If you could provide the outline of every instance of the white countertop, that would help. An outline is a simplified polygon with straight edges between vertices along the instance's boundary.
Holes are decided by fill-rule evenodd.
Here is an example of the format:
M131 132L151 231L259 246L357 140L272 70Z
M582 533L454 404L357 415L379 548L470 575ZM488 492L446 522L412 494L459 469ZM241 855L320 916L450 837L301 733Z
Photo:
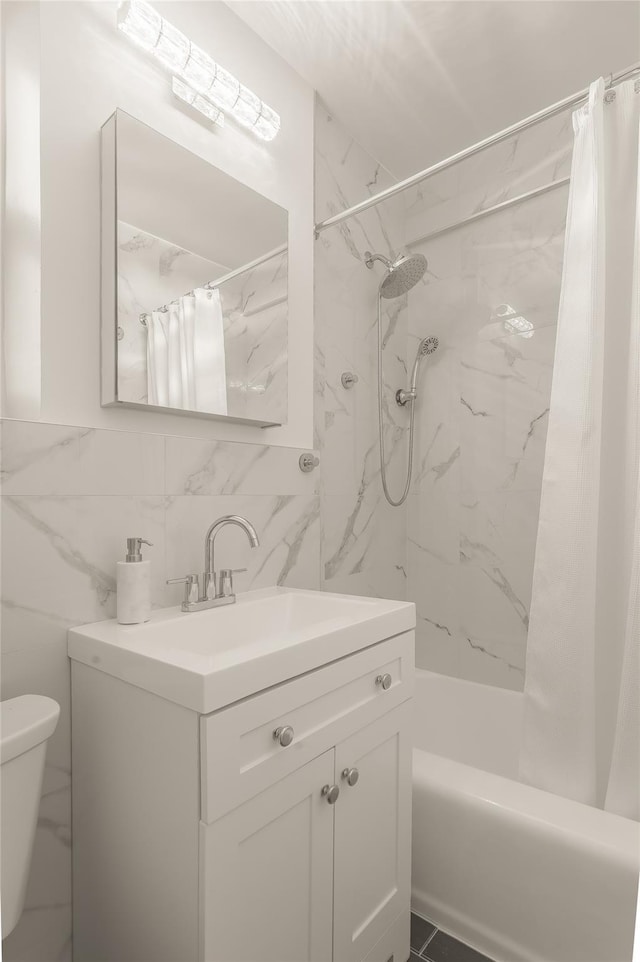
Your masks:
M155 610L149 623L130 626L119 625L114 619L74 628L68 631L68 653L71 658L201 713L210 713L240 699L314 669L390 637L415 628L415 607L414 603L277 587L237 594L237 603L196 613L183 613L179 607Z

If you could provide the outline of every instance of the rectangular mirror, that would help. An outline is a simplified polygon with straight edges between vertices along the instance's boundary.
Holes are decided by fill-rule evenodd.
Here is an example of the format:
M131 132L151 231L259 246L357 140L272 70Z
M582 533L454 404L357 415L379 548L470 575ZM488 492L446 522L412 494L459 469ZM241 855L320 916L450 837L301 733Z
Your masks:
M288 212L175 142L118 109L102 128L102 403L208 417L268 426L287 422L287 376L288 308L287 302Z

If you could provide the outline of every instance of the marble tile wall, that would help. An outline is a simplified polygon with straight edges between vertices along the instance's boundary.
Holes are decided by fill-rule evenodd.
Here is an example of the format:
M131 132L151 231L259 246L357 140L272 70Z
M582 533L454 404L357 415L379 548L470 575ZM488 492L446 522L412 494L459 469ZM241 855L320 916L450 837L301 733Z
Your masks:
M326 589L403 596L416 601L418 612L416 662L425 667L477 681L517 689L523 686L528 616L560 287L568 188L564 185L504 211L424 240L419 240L504 201L569 176L572 144L570 113L565 113L443 172L402 195L319 235L316 254L317 444L322 450L321 486L322 582ZM365 249L389 255L404 247L425 253L430 265L423 281L406 298L385 303L385 420L393 491L400 490L406 458L407 414L393 403L394 389L404 384L420 339L433 334L441 340L438 353L422 361L417 409L416 468L409 501L402 509L390 508L382 498L378 460L375 376L375 282L362 263ZM358 146L320 106L317 115L316 219L325 219L393 183L394 179ZM361 380L349 393L340 388L341 370L353 370ZM519 331L502 315L511 309L527 330Z
M408 510L408 596L416 601L418 617L416 660L423 667L485 683L516 689L523 687L528 617L560 288L568 188L562 187L421 243L412 242L487 207L569 175L571 148L571 120L567 113L475 157L407 193L407 241L429 259L428 274L409 296L409 353L414 352L421 337L437 335L440 349L422 365L417 416L416 469ZM505 304L524 320L528 331L513 331Z
M563 187L420 243L420 238L494 205L569 176L571 154L571 117L566 113L451 168L402 195L322 233L316 243L316 318L317 444L321 451L321 571L323 588L414 599L418 608L417 662L425 667L477 681L517 689L523 686L528 616L561 273L568 188ZM430 263L425 279L405 298L384 303L385 428L392 490L400 492L406 463L407 415L392 401L396 388L404 385L420 339L435 334L441 342L437 354L422 361L417 409L416 468L409 501L401 508L391 508L382 496L378 461L375 336L376 280L363 264L365 249L391 255L404 247L425 253ZM394 178L362 150L319 104L316 119L316 219L330 217L394 182ZM505 304L532 329L519 333L505 326ZM345 369L357 374L360 382L349 392L340 387L340 375Z
M315 245L316 442L321 452L320 479L321 530L321 584L325 590L404 599L406 592L406 507L391 509L382 496L379 465L376 379L377 361L376 318L377 288L382 272L380 265L369 271L364 264L365 250L391 257L402 245L404 226L403 202L392 202L376 207L320 234ZM319 102L316 111L316 220L325 219L393 183L395 179L350 138ZM385 347L385 435L388 454L389 481L394 492L400 488L406 453L406 414L389 401L398 380L406 378L407 297L384 301L382 324ZM341 385L342 372L353 372L359 380L349 391Z
M179 603L182 586L165 586L165 579L203 568L203 535L211 521L227 512L245 515L256 525L262 543L253 551L235 529L221 532L216 544L220 559L232 567L248 566L248 574L239 576L240 589L278 584L315 588L320 586L319 477L300 473L297 461L301 451L287 448L78 428L9 420L2 422L2 699L29 691L50 695L62 705L60 724L49 746L43 796L26 908L19 925L2 945L5 962L44 962L71 958L70 699L66 633L70 626L111 617L115 614L115 561L122 558L126 536L143 536L153 543L146 556L152 561L154 606Z

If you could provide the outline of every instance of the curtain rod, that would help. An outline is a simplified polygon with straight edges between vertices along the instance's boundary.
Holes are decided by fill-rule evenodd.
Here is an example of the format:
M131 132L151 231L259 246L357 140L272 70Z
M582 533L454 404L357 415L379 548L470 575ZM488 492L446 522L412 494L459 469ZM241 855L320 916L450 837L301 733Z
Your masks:
M288 244L286 243L271 250L245 265L233 270L211 282L202 285L204 289L216 289L224 283L263 264L270 259L287 251Z
M249 309L241 312L240 313L242 317L251 317L267 310L273 307L278 306L288 301L288 295L285 294L274 299L258 307Z
M539 197L560 187L568 186L570 182L570 176L548 183L516 196L507 199L489 207L481 209L459 220L410 240L406 241L404 246L408 249L418 246L445 234L469 225L488 216L499 213L519 204Z
M337 224L350 217L363 212L383 201L391 198L411 187L491 146L496 145L527 129L568 109L577 105L588 98L589 88L585 89L562 100L544 109L425 169L363 201L317 224L315 228L315 237L328 228ZM640 61L617 73L609 75L605 85L609 88L640 71Z
M217 278L215 282L207 282L200 287L206 290L215 290L224 283L253 269L259 266L275 256L285 253L288 249L288 244L286 243L271 250L245 265ZM139 315L139 321L143 326L147 327L147 318L150 312L144 312ZM166 312L168 308L167 304L157 309L162 312ZM193 296L194 291L192 290L181 296ZM175 303L175 300L169 303Z

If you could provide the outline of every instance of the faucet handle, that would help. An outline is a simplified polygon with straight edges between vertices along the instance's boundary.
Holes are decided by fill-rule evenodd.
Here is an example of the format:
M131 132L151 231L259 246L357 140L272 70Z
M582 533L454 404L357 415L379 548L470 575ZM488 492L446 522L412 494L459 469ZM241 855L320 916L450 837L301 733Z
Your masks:
M202 596L203 600L212 600L217 597L216 574L212 569L211 571L204 571L202 577Z
M233 569L225 568L220 570L219 581L219 596L230 596L234 594L233 587L233 577L234 573L242 573L248 570L246 567Z
M193 604L200 600L199 582L199 578L198 574L189 574L183 578L173 579L168 579L165 584L185 584L185 591L183 605Z

